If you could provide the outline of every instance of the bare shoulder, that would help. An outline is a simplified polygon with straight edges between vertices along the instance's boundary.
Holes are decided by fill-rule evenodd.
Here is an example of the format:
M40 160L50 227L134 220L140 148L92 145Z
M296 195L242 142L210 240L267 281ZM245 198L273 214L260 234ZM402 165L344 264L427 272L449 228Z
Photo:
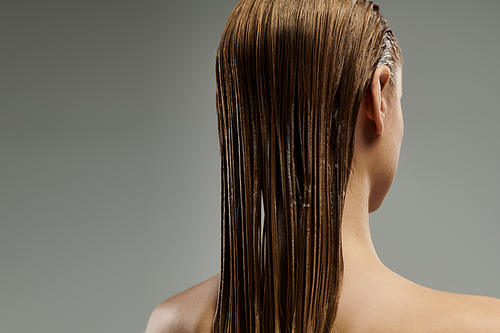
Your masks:
M456 333L467 332L500 332L500 299L489 297L451 293L432 290L427 289L429 293L423 292L421 295L425 297L419 301L414 297L416 307L414 307L412 312L417 315L418 329L430 332L452 332Z
M500 332L500 299L482 296L478 296L455 294L450 294L446 299L448 311L443 311L449 316L444 316L448 322L446 323L455 330L453 332Z
M174 333L211 332L212 324L215 312L217 302L219 282L219 274L178 294L171 297L163 302L152 312L147 325L146 333Z
M385 273L375 274L356 280L356 276L345 282L340 299L336 322L336 332L379 332L383 333L396 332L451 332L455 333L468 332L500 332L500 299L495 298L451 293L434 290L420 286L391 272L390 274Z

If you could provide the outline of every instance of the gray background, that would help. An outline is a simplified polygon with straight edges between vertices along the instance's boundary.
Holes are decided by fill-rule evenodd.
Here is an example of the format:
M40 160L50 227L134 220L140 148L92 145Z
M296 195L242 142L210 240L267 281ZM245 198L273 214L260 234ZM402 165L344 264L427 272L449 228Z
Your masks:
M219 169L215 107L214 58L222 29L236 1L225 0L111 1L1 1L0 14L0 332L143 332L150 313L162 300L219 272ZM500 297L500 207L499 97L500 55L500 1L414 0L379 0L380 7L402 45L405 61L403 74L405 133L398 176L381 209L371 216L373 238L381 260L393 270L421 285L447 291Z

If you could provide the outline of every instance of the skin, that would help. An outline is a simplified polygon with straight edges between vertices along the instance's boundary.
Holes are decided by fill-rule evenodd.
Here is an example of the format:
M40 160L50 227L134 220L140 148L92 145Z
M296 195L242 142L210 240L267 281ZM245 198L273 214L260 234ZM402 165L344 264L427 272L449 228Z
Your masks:
M366 92L359 111L352 171L347 188L342 227L344 266L344 276L338 310L333 333L348 332L500 332L500 300L494 298L447 293L429 289L412 283L388 269L380 260L374 248L370 233L369 214L379 208L393 181L397 168L404 129L401 105L402 88L401 69L395 72L397 86L394 92L389 86L390 70L385 66L381 66L375 71L370 90ZM155 309L149 320L146 333L210 332L217 302L219 274L208 280L166 300Z

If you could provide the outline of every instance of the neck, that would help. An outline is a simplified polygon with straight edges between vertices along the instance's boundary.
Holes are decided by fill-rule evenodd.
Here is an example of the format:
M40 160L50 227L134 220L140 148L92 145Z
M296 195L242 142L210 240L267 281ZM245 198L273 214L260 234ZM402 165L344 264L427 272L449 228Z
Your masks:
M346 194L342 223L342 243L345 269L349 270L356 265L365 265L369 263L377 265L382 264L379 259L372 242L369 223L369 208L370 184L368 177L364 177L360 174L354 174L349 181L349 185Z

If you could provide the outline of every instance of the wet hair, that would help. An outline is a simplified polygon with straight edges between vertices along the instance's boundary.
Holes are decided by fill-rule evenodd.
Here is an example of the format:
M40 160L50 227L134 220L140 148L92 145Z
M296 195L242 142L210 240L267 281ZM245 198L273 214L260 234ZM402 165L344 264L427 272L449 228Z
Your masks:
M341 219L354 148L354 132L359 107L377 66L388 65L392 75L389 86L395 87L395 72L401 64L400 49L385 19L380 16L378 5L362 0L243 0L235 7L225 27L216 57L217 107L221 168L221 267L218 303L213 326L213 332L330 332L334 324L342 281L343 267L341 240Z

